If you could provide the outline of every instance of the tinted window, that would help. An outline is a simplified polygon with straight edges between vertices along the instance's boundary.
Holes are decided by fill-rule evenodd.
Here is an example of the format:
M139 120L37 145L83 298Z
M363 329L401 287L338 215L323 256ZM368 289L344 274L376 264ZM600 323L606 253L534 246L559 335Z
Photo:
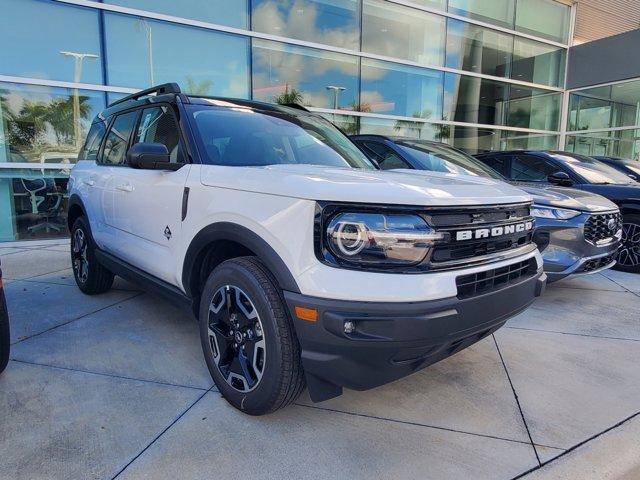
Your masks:
M586 179L588 183L607 184L625 184L636 183L623 173L593 158L577 154L569 154L565 152L557 152L550 156L559 160L572 171Z
M487 177L497 179L501 179L502 177L479 161L472 157L462 152L443 144L426 143L418 141L404 141L398 142L401 148L405 149L411 153L414 159L418 161L423 169L429 171Z
M134 138L134 143L159 143L165 145L170 155L170 161L173 163L184 163L184 161L180 147L179 134L178 126L174 117L170 109L166 106L143 109L137 132Z
M90 129L84 146L78 156L78 160L96 160L102 140L106 131L106 128L103 121L98 121L93 123Z
M547 181L548 175L557 172L559 168L544 158L527 155L516 155L512 157L510 178L517 181Z
M505 177L510 178L510 161L508 157L504 156L484 156L480 158L482 162Z
M301 114L291 109L291 113L268 111L261 111L239 108L234 109L193 106L189 108L195 121L196 133L199 137L201 151L205 156L203 163L228 166L262 166L282 164L305 164L373 169L373 166L362 152L346 137L330 123L321 117L307 114Z
M369 152L376 160L380 168L384 170L397 169L412 168L392 149L379 142L367 141L362 142L362 143L368 153Z
M116 117L110 130L106 138L102 159L102 163L108 165L121 165L125 163L125 158L129 140L138 112L139 111L135 111L123 114Z

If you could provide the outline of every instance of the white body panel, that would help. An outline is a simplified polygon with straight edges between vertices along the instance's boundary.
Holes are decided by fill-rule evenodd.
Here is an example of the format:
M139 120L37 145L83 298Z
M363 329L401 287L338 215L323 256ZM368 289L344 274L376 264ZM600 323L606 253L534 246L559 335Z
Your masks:
M114 206L96 201L86 205L87 187L83 186L83 179L108 167L96 166L94 162L78 162L72 173L71 194L78 193L85 203L93 230L97 226L93 219L101 216L95 209L115 207L114 218L119 226L121 245L115 247L112 235L104 234L97 240L100 247L115 253L127 248L126 261L182 289L182 272L185 256L191 240L206 226L220 222L230 222L247 228L266 241L287 266L303 294L317 297L348 300L398 302L430 300L455 296L457 292L455 281L457 276L494 268L535 256L540 268L543 261L537 251L499 263L452 271L420 274L394 274L353 271L325 265L316 258L314 251L314 222L316 199L346 202L425 206L448 206L504 204L531 201L527 194L504 183L491 180L427 172L416 173L368 171L311 166L231 167L192 164L172 173L143 170L135 171L145 179L129 177L144 198L121 201L116 194ZM190 188L187 216L168 241L163 236L165 225L174 225L174 216L181 211L182 185Z

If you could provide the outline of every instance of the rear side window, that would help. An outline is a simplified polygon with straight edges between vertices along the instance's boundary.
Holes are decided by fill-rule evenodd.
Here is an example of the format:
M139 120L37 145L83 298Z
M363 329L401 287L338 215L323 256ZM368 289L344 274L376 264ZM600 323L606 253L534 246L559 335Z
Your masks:
M159 143L165 145L170 155L170 161L173 163L184 163L180 145L180 140L178 126L176 121L169 107L165 106L149 108L143 110L135 138L133 143Z
M135 111L119 115L115 119L107 135L102 156L102 163L106 165L123 165L126 161L126 153L128 148L129 140L139 111Z
M82 149L78 155L78 160L97 160L99 149L106 131L105 125L103 121L98 121L93 123L88 133L86 141Z
M540 182L547 182L547 176L559 170L550 162L543 158L526 155L516 155L512 157L511 173L510 178L517 181Z
M481 161L493 169L497 171L506 178L511 179L510 163L510 158L506 156L502 155L497 155L493 156L484 156L479 158Z
M382 170L413 168L405 162L394 150L378 142L366 141L362 143L367 151L373 154L373 156L377 161Z

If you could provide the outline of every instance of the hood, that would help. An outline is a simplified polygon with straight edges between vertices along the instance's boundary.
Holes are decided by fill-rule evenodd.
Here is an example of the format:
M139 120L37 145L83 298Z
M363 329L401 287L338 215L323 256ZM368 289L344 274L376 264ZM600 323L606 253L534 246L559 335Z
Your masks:
M581 184L580 189L601 195L618 204L626 202L636 204L640 204L640 184L589 184Z
M551 186L541 187L535 187L528 185L519 185L517 186L533 197L534 203L557 208L565 208L589 212L593 212L613 210L617 208L616 204L601 195L581 190L571 188Z
M409 170L384 171L329 167L313 165L275 165L259 167L235 167L211 165L203 165L201 171L201 182L205 185L304 199L315 200L425 206L472 205L502 204L531 201L531 197L522 191L503 182L490 179L433 172Z

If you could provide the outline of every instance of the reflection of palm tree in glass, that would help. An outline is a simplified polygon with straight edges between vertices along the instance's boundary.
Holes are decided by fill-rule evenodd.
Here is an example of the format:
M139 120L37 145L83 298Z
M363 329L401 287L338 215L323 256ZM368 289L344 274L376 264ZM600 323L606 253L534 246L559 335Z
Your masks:
M303 92L294 88L289 89L289 85L285 83L285 91L275 96L274 97L273 102L279 104L302 104L304 100Z
M186 79L186 92L190 94L197 95L205 95L209 94L210 90L213 85L213 81L209 80L196 81L191 75L187 75L185 81Z
M404 129L411 130L417 130L417 138L421 138L422 132L423 127L424 129L424 123L420 122L416 122L408 120L397 120L394 125L394 129L397 133ZM429 119L433 113L428 109L421 112L419 111L413 113L412 116L413 118L424 119Z

